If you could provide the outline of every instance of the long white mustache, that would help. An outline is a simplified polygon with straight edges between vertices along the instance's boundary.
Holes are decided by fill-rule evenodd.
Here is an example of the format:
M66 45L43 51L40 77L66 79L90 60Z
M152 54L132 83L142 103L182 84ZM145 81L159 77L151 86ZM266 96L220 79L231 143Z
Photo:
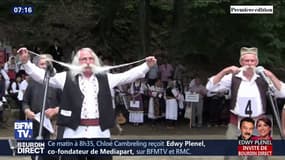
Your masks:
M250 68L254 73L256 68L255 66L249 66L247 65L240 68L241 71L248 71Z
M145 59L143 59L136 61L128 63L118 65L110 66L97 66L94 64L89 64L89 66L87 64L79 65L75 65L67 63L66 63L52 59L47 60L50 61L51 61L61 65L68 68L73 72L82 73L86 67L92 67L91 68L93 73L97 73L106 72L112 69L128 66L134 64L145 61ZM28 52L37 56L41 56L40 55L32 51L28 50Z
M61 62L59 61L57 61L55 62L63 66L68 68L73 72L80 73L84 72L84 71L86 67L90 67L93 73L96 73L94 74L99 73L106 72L113 68L116 68L113 66L97 66L94 64L90 64L74 65L70 64Z
M93 64L81 64L83 65L79 65L78 68L77 68L74 70L72 71L83 72L85 72L83 71L87 68L91 68L92 72L95 73L103 72L103 68L105 67L96 66Z

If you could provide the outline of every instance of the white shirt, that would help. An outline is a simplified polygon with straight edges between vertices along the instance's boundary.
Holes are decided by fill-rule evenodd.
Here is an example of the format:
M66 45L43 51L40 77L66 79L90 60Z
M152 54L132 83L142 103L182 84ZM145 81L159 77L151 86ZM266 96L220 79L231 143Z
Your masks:
M10 82L10 80L9 76L8 76L6 71L4 69L0 69L2 70L0 71L2 75L5 80L5 90L7 90L9 86Z
M21 81L21 83L19 85L19 90L18 97L17 95L18 100L22 101L23 100L23 96L25 91L27 88L28 84L27 80L25 80Z
M10 92L13 93L18 93L19 91L19 89L17 89L17 83L19 82L14 81L13 83L12 81L11 88ZM19 84L18 83L18 85L19 85Z
M85 96L83 101L81 114L81 118L84 119L95 118L99 118L97 97L99 90L98 86L98 82L95 76L93 76L88 79L82 76L79 79L79 83L80 89ZM111 91L115 86L117 86L132 82L139 78L143 78L149 69L148 65L144 62L143 64L133 68L125 72L115 74L107 73L108 80ZM66 127L64 133L63 138L110 138L110 132L109 128L104 131L101 130L100 126L79 126L76 130ZM29 61L24 66L26 73L30 75L33 79L41 83L42 83L44 77L45 71L37 67ZM50 78L50 86L57 88L63 89L65 83L66 77L66 72L62 72L55 75L55 76ZM94 105L97 106L94 109Z
M244 113L245 106L243 105L246 104L250 99L253 112L251 116L256 117L261 115L265 113L265 111L263 110L261 98L257 85L255 80L260 76L256 74L254 74L252 79L247 81L246 77L243 76L242 72L239 72L239 73L234 76L241 78L241 82L240 86L238 90L236 103L234 108L231 112L237 115L241 116L245 116ZM229 74L224 76L221 80L221 81L214 85L213 82L213 77L210 78L206 86L207 90L214 92L216 92L223 89L231 89L232 78L232 74ZM274 94L277 97L285 97L285 86L283 82L281 82L281 89L279 92L276 88Z

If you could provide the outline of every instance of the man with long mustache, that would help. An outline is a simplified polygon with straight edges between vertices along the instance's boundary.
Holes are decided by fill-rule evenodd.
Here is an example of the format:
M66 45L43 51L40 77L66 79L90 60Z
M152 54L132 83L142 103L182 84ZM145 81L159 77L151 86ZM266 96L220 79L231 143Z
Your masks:
M230 66L225 68L215 75L209 79L206 88L210 91L216 91L220 89L231 89L231 94L230 119L227 131L225 136L229 139L237 139L238 134L239 134L237 129L238 119L242 117L251 117L255 119L262 115L264 115L266 111L266 93L268 88L268 84L264 81L260 75L256 74L255 69L259 62L258 57L258 49L254 47L250 48L242 47L240 51L240 60L239 60L241 67L234 66ZM265 69L264 72L265 74L270 80L275 89L274 90L274 95L278 97L285 97L285 87L284 83L279 80L271 71Z
M238 138L238 140L250 140L254 137L256 137L253 134L253 133L255 122L252 118L248 117L244 117L246 118L241 119L239 127L240 127L241 134L240 135Z
M143 78L149 70L149 68L156 64L156 58L152 56L145 58L146 62L125 72L116 74L106 73L97 73L100 66L99 58L97 56L90 48L83 48L78 50L75 56L74 56L72 64L78 66L82 66L78 69L74 69L70 71L58 73L50 79L50 85L54 87L62 89L62 94L60 108L57 124L65 127L63 138L111 138L110 130L114 125L115 119L110 90L117 86L132 82L139 78ZM45 72L44 70L40 69L30 62L29 57L29 51L25 48L21 48L17 51L20 53L20 59L27 73L35 80L42 82ZM112 159L112 156L103 157L89 156L87 158L88 159ZM86 159L84 156L71 157L67 155L66 159Z

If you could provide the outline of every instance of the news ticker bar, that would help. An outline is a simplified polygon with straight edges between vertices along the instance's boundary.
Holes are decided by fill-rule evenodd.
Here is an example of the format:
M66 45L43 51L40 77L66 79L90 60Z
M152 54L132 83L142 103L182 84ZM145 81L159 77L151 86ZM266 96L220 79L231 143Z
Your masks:
M281 140L273 140L271 144L265 143L241 143L237 140L132 140L98 139L73 139L51 140L20 140L10 139L8 140L0 140L0 144L1 148L0 153L1 156L20 155L98 155L105 156L103 155L124 156L166 156L164 155L173 156L198 156L205 155L209 156L230 155L243 155L247 153L251 154L254 153L259 154L271 151L269 155L278 156L285 155L285 142ZM240 150L241 146L243 150Z

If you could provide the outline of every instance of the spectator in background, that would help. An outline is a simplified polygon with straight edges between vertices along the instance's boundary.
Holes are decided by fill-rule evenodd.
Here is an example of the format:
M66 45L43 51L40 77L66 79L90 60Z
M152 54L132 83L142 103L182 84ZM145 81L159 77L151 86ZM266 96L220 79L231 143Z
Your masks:
M149 99L148 114L148 118L151 119L152 123L152 126L156 124L156 119L161 118L164 113L164 109L163 111L165 101L164 98L164 90L163 85L160 80L157 80L155 84L149 87L148 88L148 93L150 98Z
M123 94L125 94L126 93L122 93L120 89L121 89L121 86L117 86L119 87L115 87L111 93L112 95L113 108L115 109L116 123L116 128L118 129L118 133L122 135L123 129L121 126L127 122L127 120L124 114L129 112L127 111L125 106ZM125 111L127 112L124 112Z
M180 93L184 93L185 92L185 87L188 88L186 87L189 87L184 85L183 81L183 77L187 76L184 74L186 70L186 69L182 64L177 61L176 65L175 66L174 75L173 73L173 78L176 82L176 85L180 92ZM184 99L183 100L184 102Z
M148 85L153 86L158 79L159 77L159 69L157 64L152 67L150 69L146 76L147 80L147 84L150 84Z
M229 113L227 103L228 102L227 98L229 98L230 91L225 89L220 89L222 90L217 90L216 92L208 91L207 94L207 106L205 109L207 110L208 118L208 127L214 126L225 125L227 124Z
M10 57L15 57L15 60L19 67L20 68L19 64L20 66L19 55L17 53L17 48L16 47L12 47L12 51L11 52L8 56L8 61Z
M139 79L132 83L131 82L130 91L131 97L130 101L129 116L129 121L131 124L132 122L134 126L138 126L138 125L143 123L144 121L144 111L143 98L142 96L144 92L144 85L140 79Z
M10 84L10 79L7 73L3 68L3 67L4 66L0 67L0 70L2 78L5 80L5 86L4 90L5 88L4 92L5 90L5 95L9 94L8 93L8 88ZM2 63L1 65L3 65Z
M28 86L28 84L29 76L25 73L21 73L23 74L20 74L22 80L21 81L19 84L19 91L17 97L18 102L19 100L20 110L20 116L21 118L19 119L24 119L26 118L24 113L23 106L23 97L26 90Z
M36 114L40 113L42 109L44 95L44 91L45 87L44 85L40 83L35 81L34 79L30 79L29 82L28 86L24 94L23 101L23 109L26 116L29 120L33 120L33 138L35 138L40 135L39 134L39 122L35 120L35 118ZM54 89L56 88L49 87L48 90L48 94L46 98L45 114L49 119L54 118L54 116L58 114L61 92L59 89ZM47 59L51 59L52 58L50 55L46 54L42 54L38 59L37 66L42 69L46 69L47 65ZM51 133L45 128L43 128L42 136L44 140L45 139L50 139ZM46 159L53 159L46 156L45 157L41 157L41 158ZM35 159L34 155L31 159ZM56 131L56 128L53 129Z
M204 97L207 93L206 87L202 85L201 80L197 75L195 78L194 76L194 81L195 81L192 87L190 87L190 92L195 93L199 95L199 101L197 102L192 102L192 127L202 127L203 119L203 109ZM196 119L197 117L197 121Z
M16 58L15 56L11 56L10 58L9 56L9 60L4 64L4 69L8 75L10 79L11 80L15 80L16 78L16 74L18 73L19 69L18 64L16 62Z
M8 93L13 100L15 101L16 105L19 109L19 120L24 120L25 118L22 108L21 102L19 101L18 96L18 95L20 91L20 84L22 80L22 76L19 74L17 74L16 77L16 79L11 81L8 88Z
M174 87L177 92L176 94L175 92L175 96L178 103L178 119L181 118L183 118L184 114L184 100L185 102L184 95L184 87L182 83L182 81L173 80L175 81L173 81L174 83Z
M166 90L166 109L165 116L167 123L167 128L173 128L175 127L175 123L178 119L178 104L176 99L176 95L180 92L175 87L174 81L169 81Z
M186 69L181 63L177 62L176 66L175 64L174 76L173 77L175 81L176 79L177 83L182 84L183 76L184 76L183 73L184 73Z
M6 126L3 124L4 120L3 114L4 108L3 103L4 105L3 98L5 96L6 86L6 82L7 80L6 81L7 77L9 81L9 79L6 73L3 69L1 69L0 80L0 126L2 127Z
M63 61L64 56L63 55L63 50L60 45L60 41L58 39L54 39L53 43L50 47L48 53L50 53L52 55L53 59L57 60L58 61ZM57 72L59 72L63 71L63 67L60 65L56 63L53 63L54 67L56 68Z
M187 95L191 94L190 89L190 82L193 80L189 77L191 76L185 76L183 79L184 92L185 98L185 105L184 105L185 107L184 118L189 119L189 128L192 128L192 107L191 103L193 102L190 102L188 98L189 96Z
M165 59L162 59L162 63L163 64L159 65L159 68L160 78L163 84L164 88L166 88L168 84L168 82L172 80L173 78L173 73L174 69L172 65L169 63L167 58L163 58Z
M116 103L116 107L120 106L119 107L121 111L122 110L127 111L129 108L129 100L128 96L129 96L128 90L129 88L129 84L124 84L126 85L121 85L114 88L114 90L117 94L115 102Z

